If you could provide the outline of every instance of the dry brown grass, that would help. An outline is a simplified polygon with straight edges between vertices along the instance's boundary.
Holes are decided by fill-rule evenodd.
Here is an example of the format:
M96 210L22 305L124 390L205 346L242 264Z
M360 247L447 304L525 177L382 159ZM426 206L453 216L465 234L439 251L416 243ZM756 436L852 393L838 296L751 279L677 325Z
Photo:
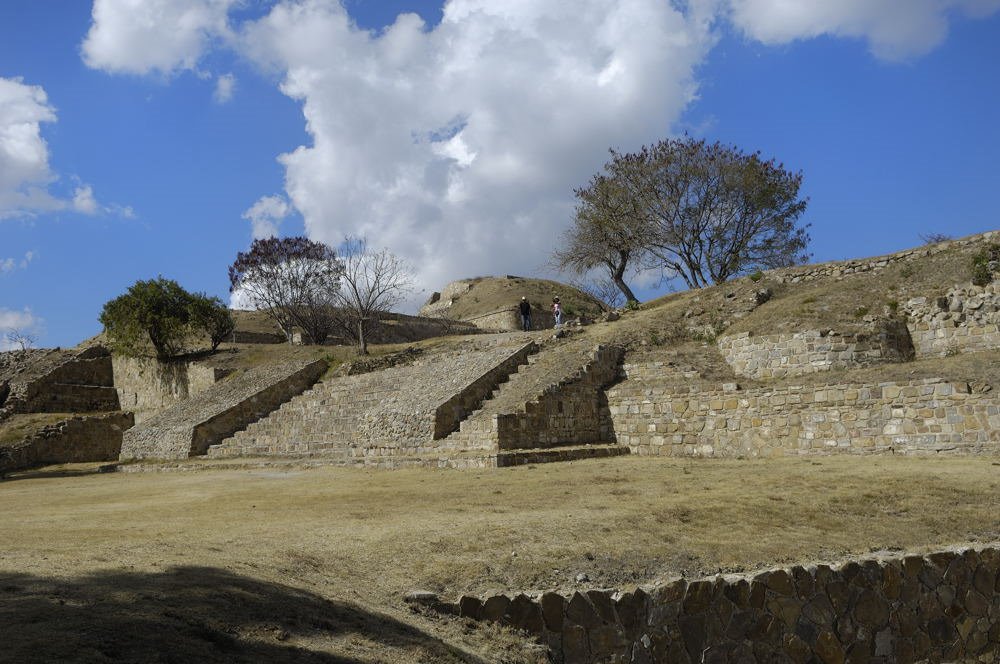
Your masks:
M457 319L466 319L500 310L517 306L521 297L527 297L533 308L548 311L553 297L560 297L565 318L571 318L584 315L593 319L602 313L602 304L586 293L570 285L550 280L515 276L510 278L502 277L484 277L473 280L472 288L466 293L461 295L449 309L447 316Z
M0 445L18 442L46 426L53 425L73 417L74 413L30 413L28 414L15 414L0 422Z
M918 548L1000 539L1000 458L830 458L751 461L626 458L485 471L375 470L326 468L295 472L259 471L98 475L65 478L30 472L0 483L0 618L16 636L6 652L24 652L32 640L70 649L55 654L66 661L97 633L107 649L133 662L138 648L169 647L179 653L204 647L206 660L292 661L296 647L314 658L299 661L534 661L538 657L510 635L466 627L462 621L409 612L400 598L409 589L426 588L451 596L466 591L571 588L578 573L587 573L593 586L624 587L684 573L694 575L861 554L876 549ZM49 644L41 634L66 634ZM74 661L104 661L82 655Z

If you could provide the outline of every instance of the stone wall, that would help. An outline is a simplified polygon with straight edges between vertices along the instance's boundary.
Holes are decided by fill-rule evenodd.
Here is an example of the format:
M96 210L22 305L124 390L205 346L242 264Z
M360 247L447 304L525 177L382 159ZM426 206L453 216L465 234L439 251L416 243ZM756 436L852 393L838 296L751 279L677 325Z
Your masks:
M767 276L775 281L787 283L796 283L860 273L877 273L892 265L918 260L950 249L1000 240L1000 231L990 231L984 233L907 250L892 254L875 257L792 267L768 271Z
M496 414L497 449L503 450L546 447L606 442L613 439L612 423L603 398L603 388L617 380L623 350L616 346L598 346L593 352L589 362L570 377L550 387L530 401L525 403L523 412Z
M478 316L465 319L465 321L474 324L477 328L490 331L521 331L521 320L518 307L514 306ZM532 307L531 320L531 330L554 329L554 318L551 312L546 310L541 310L537 307ZM566 322L566 316L563 321Z
M198 399L189 399L158 413L125 433L120 456L122 460L145 459L176 459L205 454L210 445L216 444L275 410L283 403L307 389L317 381L327 367L326 361L319 360L308 363L300 362L268 366L249 370L201 391Z
M1000 348L1000 282L994 282L984 287L971 285L957 286L949 290L945 296L934 298L919 297L909 300L903 308L914 347L918 357L938 357Z
M96 345L81 352L55 350L23 351L2 354L4 362L0 362L0 373L8 374L6 395L0 406L0 419L14 413L47 412L98 412L118 409L119 403L113 385L110 352Z
M716 662L772 662L840 664L961 661L996 662L1000 653L1000 543L983 547L941 551L925 555L886 555L832 565L822 564L770 570L754 574L720 576L689 581L685 579L625 592L593 590L564 594L465 596L455 603L438 603L437 608L472 619L496 622L533 634L549 647L553 662L572 664L630 662L634 664Z
M122 445L123 432L134 424L131 413L113 413L100 416L86 417L75 417L44 428L22 441L10 446L0 447L0 472L22 469L41 465L98 461L108 461L117 459Z
M859 454L882 453L911 454L1000 454L1000 393L973 394L968 384L928 380L904 383L846 384L809 387L756 388L743 391L728 391L679 393L675 387L624 383L608 391L608 401L617 440L636 454L678 456L762 456L843 453Z
M719 337L718 349L736 374L756 379L775 378L875 364L906 361L913 358L913 349L907 328L901 321L883 320L878 322L870 333L846 335L816 330L811 330L787 334L753 335L747 332Z
M152 358L137 358L114 356L112 362L114 383L122 409L134 412L138 423L143 421L159 411L170 407L210 387L227 375L226 371L196 363L183 361L165 362Z

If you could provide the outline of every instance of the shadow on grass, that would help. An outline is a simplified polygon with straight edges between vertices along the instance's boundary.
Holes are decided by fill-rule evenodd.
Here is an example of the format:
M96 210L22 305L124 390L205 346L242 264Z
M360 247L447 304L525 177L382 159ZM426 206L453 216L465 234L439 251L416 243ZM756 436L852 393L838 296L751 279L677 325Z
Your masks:
M480 658L463 652L414 627L354 605L331 601L312 593L235 574L218 568L181 567L154 574L109 571L63 580L0 572L0 662L34 663L49 662L243 662L348 664L362 661L483 662ZM367 655L361 659L316 650L338 650L342 653L347 642Z

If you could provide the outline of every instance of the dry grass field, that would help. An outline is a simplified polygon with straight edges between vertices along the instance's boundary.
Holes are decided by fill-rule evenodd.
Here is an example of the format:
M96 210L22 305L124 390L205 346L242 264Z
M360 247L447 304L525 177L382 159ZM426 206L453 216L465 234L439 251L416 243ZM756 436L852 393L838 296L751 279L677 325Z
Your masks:
M409 609L402 598L409 589L429 589L450 597L469 591L632 586L684 574L690 577L787 563L826 560L883 549L919 549L973 541L1000 541L1000 458L829 457L816 459L688 460L625 458L478 471L406 470L392 471L334 468L172 473L97 474L93 465L22 472L0 482L0 662L543 662L533 644L498 629ZM591 580L577 585L581 572Z

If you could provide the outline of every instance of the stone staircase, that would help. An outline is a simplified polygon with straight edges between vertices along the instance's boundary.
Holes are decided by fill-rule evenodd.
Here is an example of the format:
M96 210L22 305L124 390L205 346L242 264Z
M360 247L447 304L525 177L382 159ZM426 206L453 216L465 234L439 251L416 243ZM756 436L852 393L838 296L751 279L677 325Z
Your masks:
M603 389L618 379L622 350L616 347L593 346L588 342L567 342L534 356L504 383L500 385L482 407L462 422L458 430L443 442L454 449L487 451L496 456L496 465L503 466L624 454L629 453L627 448L609 443L614 437L609 416L604 406Z
M35 367L30 366L11 378L8 396L0 409L0 418L15 413L39 413L105 412L119 410L119 399L114 385L110 353L102 347L93 347L78 353L70 351L45 351L39 354L42 358Z
M445 439L501 382L505 380L537 350L537 344L521 339L512 344L491 345L485 348L473 345L460 351L435 356L411 365L324 381L283 405L273 413L207 450L210 459L254 456L316 457L328 462L348 462L354 459L399 457L459 451Z

